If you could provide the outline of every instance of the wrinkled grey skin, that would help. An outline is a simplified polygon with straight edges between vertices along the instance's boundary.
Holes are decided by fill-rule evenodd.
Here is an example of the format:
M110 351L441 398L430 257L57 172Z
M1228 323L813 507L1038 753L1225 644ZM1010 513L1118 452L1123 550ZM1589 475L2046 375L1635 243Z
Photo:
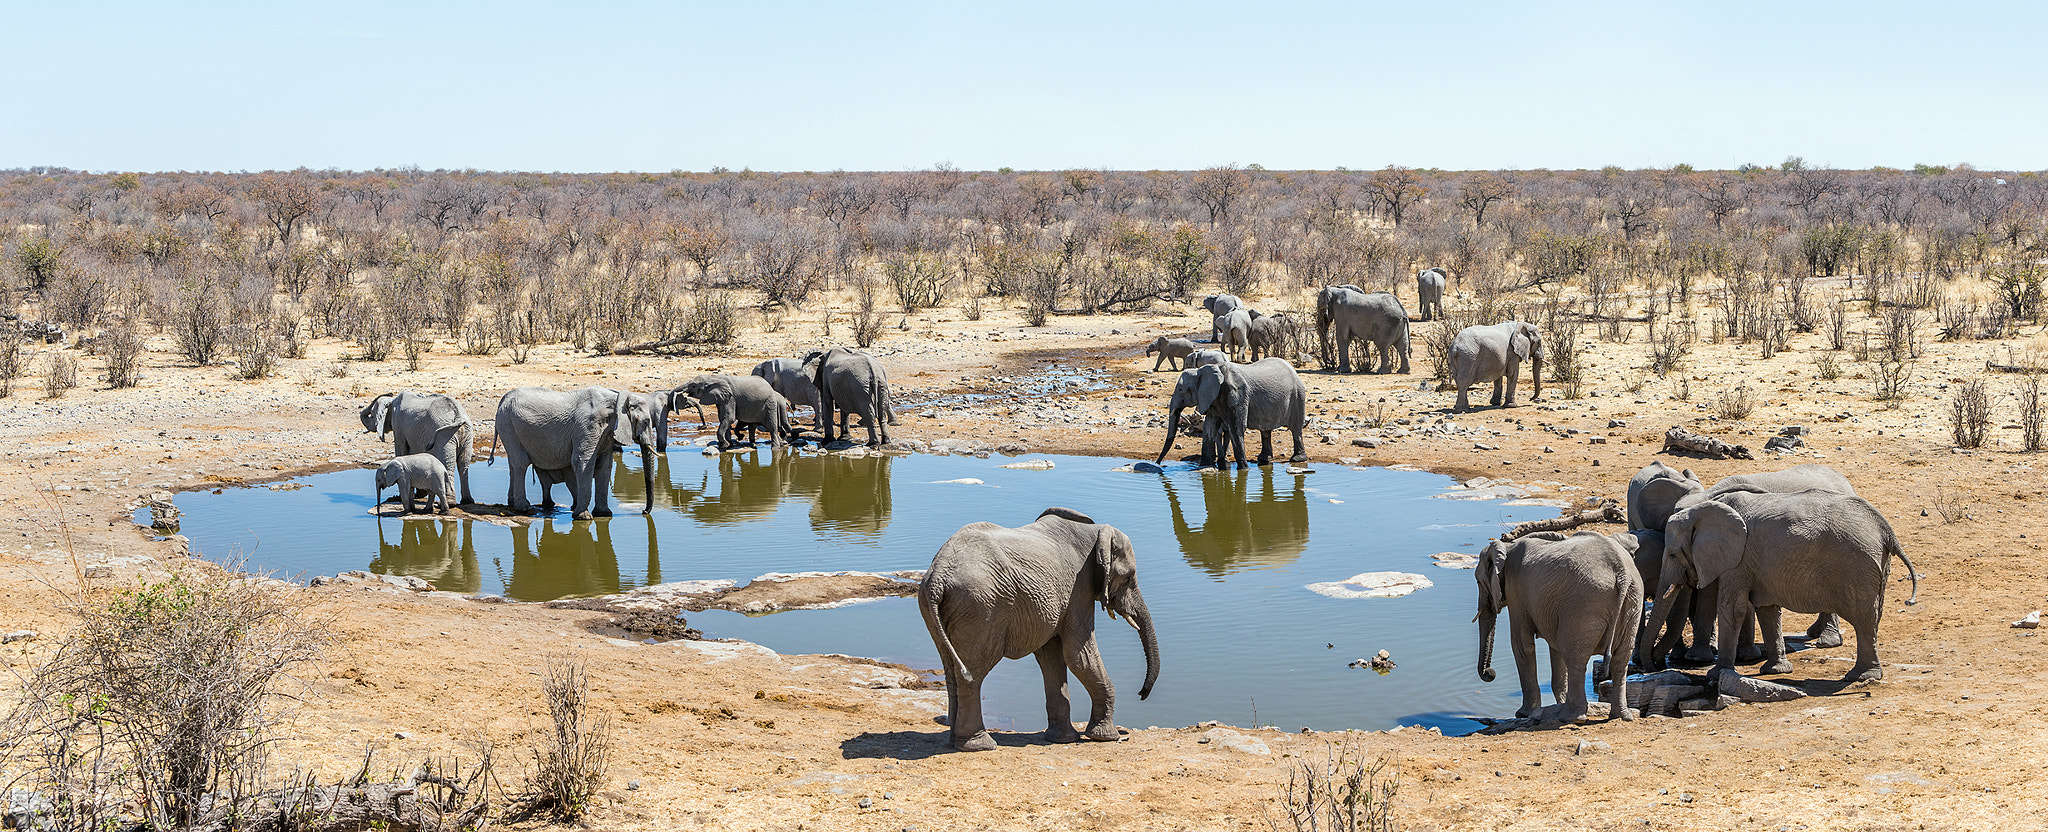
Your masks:
M1294 437L1294 451L1289 461L1306 461L1305 443L1306 399L1305 388L1292 366L1282 359L1270 358L1245 365L1230 364L1208 365L1182 372L1169 403L1168 431L1162 449L1155 462L1162 461L1171 448L1182 410L1191 406L1207 418L1202 464L1226 465L1234 447L1239 468L1247 467L1243 441L1244 430L1260 430L1262 450L1256 461L1261 465L1271 462L1273 430L1287 427Z
M1202 349L1190 353L1183 365L1183 369L1193 369L1208 365L1229 363L1229 358L1222 351L1211 349Z
M1442 298L1448 279L1447 273L1441 267L1432 267L1418 272L1416 277L1417 283L1420 320L1429 321L1441 318L1443 314Z
M1246 307L1240 298L1227 293L1221 293L1205 297L1202 303L1203 308L1212 316L1212 336L1209 343L1221 343L1221 331L1219 327L1213 325L1213 319L1225 315L1231 311Z
M1167 336L1159 336L1148 347L1145 354L1149 356L1156 354L1159 356L1152 371L1159 372L1162 365L1174 370L1181 370L1185 361L1195 350L1195 343L1185 338L1171 338Z
M1533 361L1531 401L1540 400L1543 358L1541 338L1535 325L1522 322L1511 321L1498 324L1467 327L1453 338L1448 359L1451 365L1450 376L1457 390L1456 413L1470 410L1468 389L1475 384L1493 383L1493 392L1490 401L1493 406L1513 406L1521 363L1525 360Z
M473 504L468 475L469 460L473 453L473 424L458 401L444 394L403 391L378 397L360 411L360 419L366 432L378 433L380 440L389 432L394 444L394 457L426 452L434 455L444 467L456 473L460 483L460 503Z
M919 586L919 608L943 662L946 677L951 746L964 752L995 749L995 742L985 729L981 705L981 682L1000 659L1035 655L1043 674L1048 722L1046 741L1063 744L1083 739L1117 741L1113 707L1114 689L1096 643L1094 606L1099 603L1112 618L1122 617L1139 632L1148 665L1140 699L1149 697L1159 671L1159 651L1152 621L1135 579L1136 559L1130 539L1121 531L1070 509L1047 508L1034 523L1014 529L980 521L961 528L940 548ZM1073 729L1067 680L1070 670L1091 696L1090 717L1084 732Z
M382 503L382 490L395 486L404 512L409 514L415 511L413 502L416 492L426 495L422 511L431 512L437 511L435 504L439 500L438 514L447 514L450 508L449 493L454 489L454 482L447 469L438 458L429 453L417 453L397 457L380 465L375 474L377 503Z
M1567 704L1564 721L1578 721L1588 714L1585 678L1589 661L1594 654L1608 657L1610 714L1631 721L1626 695L1627 662L1613 659L1627 655L1635 641L1645 592L1633 560L1639 539L1628 534L1606 535L1584 531L1568 536L1555 532L1532 533L1505 544L1495 539L1482 551L1474 572L1478 586L1479 676L1490 683L1496 677L1492 662L1497 616L1504 607L1510 614L1511 646L1524 698L1516 716L1530 717L1543 707L1536 664L1534 639L1541 638L1549 645L1553 696Z
M1731 492L1684 507L1669 518L1657 614L1647 632L1656 632L1663 624L1670 600L1688 587L1701 588L1718 583L1717 630L1722 644L1734 643L1739 628L1752 609L1762 630L1764 659L1760 675L1791 672L1779 626L1782 611L1837 612L1857 633L1857 660L1845 680L1868 681L1883 678L1876 650L1891 557L1897 556L1913 578L1913 591L1906 604L1917 604L1917 575L1886 519L1863 499L1818 488L1787 493ZM1734 671L1732 650L1717 656L1715 673Z
M1855 497L1855 487L1837 470L1825 465L1809 463L1774 472L1762 472L1724 477L1708 490L1690 470L1675 470L1659 461L1640 469L1630 482L1628 512L1630 527L1664 531L1670 517L1681 508L1739 490L1780 493L1819 488ZM1669 631L1656 635L1656 661L1643 666L1654 669L1679 646L1685 624L1690 620L1695 638L1684 654L1688 661L1703 662L1713 659L1715 648L1712 617L1718 605L1714 586L1694 592L1682 593L1669 611ZM1809 647L1826 649L1843 645L1838 616L1830 611L1822 613L1807 629L1805 640ZM1754 622L1743 625L1743 640L1735 647L1737 661L1751 661L1760 655L1753 642Z
M637 445L648 464L643 465L645 494L654 494L656 428L648 397L595 386L565 393L538 387L519 387L501 396L496 413L496 431L490 460L494 463L497 445L504 443L511 475L506 506L515 511L532 511L526 492L526 468L531 467L542 488L542 506L552 506L551 487L558 482L570 486L572 517L578 521L611 514L608 504L613 451L630 444Z
M1362 340L1378 351L1380 362L1378 373L1393 373L1393 359L1398 356L1400 374L1410 373L1410 340L1409 317L1397 297L1387 292L1366 292L1351 283L1326 287L1318 293L1316 324L1320 354L1327 366L1334 340L1337 358L1336 366L1339 373L1354 372L1349 351L1353 340ZM1363 372L1370 363L1369 353L1362 353L1358 369Z
M836 347L826 350L815 350L804 356L802 368L820 393L815 425L826 443L834 441L833 414L839 414L840 433L846 433L846 418L851 415L859 415L865 423L870 447L890 442L887 426L896 424L886 372L872 356L842 347Z
M766 380L752 375L741 376L704 373L677 387L672 391L685 401L714 406L717 418L716 442L720 450L738 447L740 443L735 432L735 426L746 426L748 434L746 444L753 445L755 429L765 429L769 434L772 447L778 450L783 447L785 438L793 432L788 415L788 403Z
M1232 359L1241 361L1246 359L1254 313L1247 308L1240 308L1218 316L1214 320L1215 329L1219 336L1219 347Z
M1298 322L1291 316L1284 313L1267 316L1253 312L1248 337L1250 360L1254 362L1267 357L1277 357L1292 361L1297 357L1295 353L1296 335L1299 330Z
M812 378L804 372L802 360L794 358L777 358L761 362L752 369L751 374L766 380L775 391L780 394L793 406L799 405L817 410L818 392Z

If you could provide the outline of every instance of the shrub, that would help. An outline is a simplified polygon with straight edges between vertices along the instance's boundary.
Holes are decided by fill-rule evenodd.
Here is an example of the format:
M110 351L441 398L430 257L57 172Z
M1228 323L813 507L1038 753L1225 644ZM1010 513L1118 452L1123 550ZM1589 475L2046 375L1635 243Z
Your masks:
M18 327L10 323L6 325L0 325L0 398L11 396L13 391L13 382L22 375L30 354L25 350L27 338Z
M78 386L76 360L68 354L61 351L50 352L46 360L45 381L45 393L48 398L60 398L69 390Z
M739 308L732 293L724 290L710 290L696 293L685 319L683 337L691 343L729 343L737 336L739 329Z
M1690 353L1695 337L1695 329L1691 323L1679 324L1674 322L1666 324L1652 340L1650 370L1661 378L1683 367L1684 358Z
M213 281L203 279L199 282L182 287L171 300L167 316L180 353L199 366L212 365L222 349L229 317L224 299Z
M1891 355L1877 355L1872 374L1875 400L1886 403L1888 408L1896 408L1906 397L1906 387L1911 377L1911 362Z
M513 815L526 819L544 813L566 822L582 816L590 800L604 784L612 747L609 718L591 713L587 676L581 663L552 657L545 664L541 689L552 724L544 746L535 752L535 769L529 783L529 792Z
M1956 447L1968 449L1981 447L1989 428L1990 416L1988 395L1982 379L1967 382L1958 387L1950 408L1952 435Z
M137 386L141 380L140 360L144 350L144 341L132 324L122 323L103 333L99 339L99 350L106 360L106 380L109 387L117 389Z
M2037 373L2030 373L2020 390L2020 420L2024 450L2030 452L2044 450L2043 424L2043 409L2041 391L2041 375Z
M1737 421L1747 419L1753 411L1754 403L1751 389L1746 386L1739 386L1731 390L1724 390L1717 396L1715 412L1718 417L1724 420Z
M1814 362L1816 369L1816 375L1823 380L1836 380L1842 375L1838 360L1833 352L1822 352L1815 356Z
M1321 755L1307 754L1290 773L1289 782L1282 788L1278 800L1283 818L1266 817L1270 829L1304 832L1391 832L1395 829L1394 804L1399 792L1399 776L1383 757L1368 761L1348 742L1342 745L1328 744Z

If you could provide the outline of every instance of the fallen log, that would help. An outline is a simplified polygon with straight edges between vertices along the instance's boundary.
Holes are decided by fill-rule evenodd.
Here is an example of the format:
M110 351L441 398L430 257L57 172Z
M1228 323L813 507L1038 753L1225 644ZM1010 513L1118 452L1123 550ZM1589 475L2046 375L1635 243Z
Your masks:
M1736 445L1711 437L1695 433L1680 426L1673 426L1666 432L1664 448L1667 451L1676 450L1705 455L1717 459L1722 459L1731 457L1739 459L1754 459L1750 451L1746 446Z
M2009 365L1986 361L1985 363L1987 370L1996 372L2022 374L2031 374L2048 373L2048 368L2029 365Z
M1509 542L1526 535L1541 532L1566 530L1593 523L1612 522L1625 522L1626 516L1622 506L1613 498L1603 498L1599 507L1556 518L1525 522L1514 527L1499 538L1502 542Z
M671 338L614 348L609 354L623 356L642 352L663 353L682 353L688 350L671 350L666 348L692 343L690 337L685 336Z

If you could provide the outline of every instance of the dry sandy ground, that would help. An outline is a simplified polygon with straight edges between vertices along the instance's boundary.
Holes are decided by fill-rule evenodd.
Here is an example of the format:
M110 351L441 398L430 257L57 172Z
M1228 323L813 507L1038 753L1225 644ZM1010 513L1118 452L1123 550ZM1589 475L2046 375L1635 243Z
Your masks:
M603 614L342 586L316 588L347 636L316 673L282 758L339 776L373 744L381 767L495 743L514 762L542 721L535 674L550 653L582 657L619 738L610 784L588 824L603 829L1263 829L1290 769L1340 740L1399 767L1398 825L1413 829L1999 829L2048 825L2042 705L2048 686L2038 632L2007 625L2048 600L2040 547L2048 485L2012 429L1993 428L1995 447L1964 455L1948 448L1945 385L1974 376L2010 343L1932 344L1905 408L1888 411L1871 400L1867 366L1845 362L1843 379L1819 381L1812 362L1821 336L1796 335L1791 351L1757 361L1753 345L1700 345L1690 365L1693 402L1674 400L1671 379L1626 391L1646 362L1646 345L1593 342L1588 329L1589 396L1565 401L1553 384L1543 402L1458 416L1459 425L1499 431L1486 440L1404 438L1372 451L1351 446L1352 428L1309 446L1316 462L1361 455L1370 464L1408 463L1452 474L1562 480L1617 498L1638 466L1662 457L1712 478L1815 460L1839 466L1891 520L1924 576L1918 607L1895 585L1884 629L1885 681L1836 691L1853 647L1796 653L1794 678L1827 695L1706 715L1457 739L1411 730L1337 735L1242 730L1271 753L1207 728L1141 730L1118 744L1046 745L1034 735L1002 735L997 752L959 755L944 748L943 691L900 689L901 672L835 657L777 656L747 645L610 641L592 626ZM815 313L719 354L681 358L591 357L542 348L527 365L439 352L416 374L394 361L328 374L343 345L323 341L267 382L233 381L224 367L189 368L159 343L140 390L79 389L55 401L32 389L0 402L0 516L10 520L0 557L1 630L36 629L43 637L0 646L9 667L30 667L68 626L55 590L76 586L71 563L112 563L120 581L170 556L127 522L127 507L157 486L198 487L210 478L277 478L376 458L387 450L359 430L355 411L371 394L403 388L452 392L482 419L497 394L517 384L653 386L712 369L735 371L823 339ZM1112 368L1121 389L1089 393L1068 407L1082 424L1145 423L1160 413L1172 374L1151 374L1141 349L1154 333L1208 331L1200 311L1164 305L1150 315L1056 319L1045 329L1026 329L1007 313L970 323L951 310L913 316L876 346L908 403L1059 358ZM1019 438L1036 450L1151 457L1158 441L1153 430L1068 429L1066 417L1027 427L1010 413L969 410L903 419L902 436ZM1326 418L1370 415L1439 417L1453 394L1416 391L1428 371L1420 324L1413 376L1306 374L1315 412ZM1795 460L1680 460L1658 454L1663 429L1683 423L1757 447L1781 425L1808 424L1815 433ZM1742 383L1763 401L1744 423L1700 422L1715 391ZM2016 376L1994 376L1996 426L2011 424ZM1969 517L1949 524L1934 507L1937 486L1958 496Z

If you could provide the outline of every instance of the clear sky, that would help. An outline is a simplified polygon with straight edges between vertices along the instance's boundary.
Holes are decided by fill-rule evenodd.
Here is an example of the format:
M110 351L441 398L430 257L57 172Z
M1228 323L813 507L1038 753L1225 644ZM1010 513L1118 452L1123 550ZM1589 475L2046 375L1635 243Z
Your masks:
M47 164L93 170L234 170L401 167L581 171L912 169L947 160L963 169L1189 169L1234 162L1277 169L1404 166L1453 168L1724 167L1802 156L1809 164L1853 168L1967 161L1983 169L2048 169L2048 48L2041 45L2048 5L2025 2L1416 2L827 2L128 2L0 0L6 79L0 89L0 168Z

